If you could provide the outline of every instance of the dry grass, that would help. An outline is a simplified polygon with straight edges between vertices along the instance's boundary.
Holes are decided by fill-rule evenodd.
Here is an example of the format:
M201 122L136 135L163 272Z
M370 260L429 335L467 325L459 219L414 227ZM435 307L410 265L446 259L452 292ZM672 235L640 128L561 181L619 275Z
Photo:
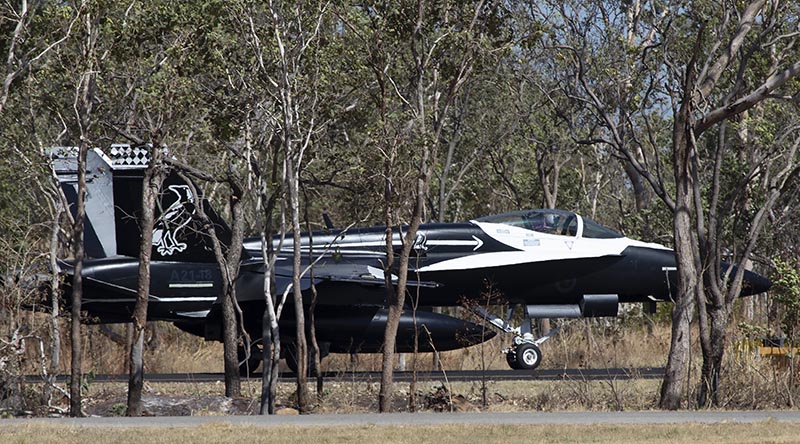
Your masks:
M220 420L220 422L193 428L173 428L105 429L33 424L5 426L0 421L0 442L11 444L66 444L91 442L97 444L109 443L122 444L191 442L196 444L217 443L267 442L273 444L342 443L357 442L363 444L379 443L414 444L482 444L494 442L516 442L556 444L563 443L587 443L610 442L625 444L673 443L677 444L702 442L706 444L727 443L797 443L797 435L793 428L770 422L752 424L676 425L603 425L581 426L548 425L542 426L473 426L457 425L437 426L282 427L235 426Z
M634 410L655 408L660 381L593 381L574 380L555 382L487 382L485 396L481 383L456 383L448 386L447 399L454 398L454 408L460 410L530 411L597 410ZM544 353L542 368L660 367L665 364L669 343L669 326L665 324L649 324L641 319L575 320L564 324L561 332L541 347ZM735 351L732 346L726 357L725 371L722 376L720 406L727 409L775 409L792 408L800 401L800 374L796 374L793 383L790 369L768 359L759 359L753 351ZM378 382L355 382L354 371L380 371L380 354L362 354L355 363L346 355L331 355L323 361L323 370L333 372L338 376L326 379L324 393L319 397L315 411L333 413L376 412ZM146 370L152 373L192 372L221 372L222 346L181 332L169 324L158 324L156 338L146 355ZM441 360L446 371L455 370L506 369L507 365L501 351L510 341L509 337L499 336L484 344L461 350L442 353ZM88 326L84 368L86 373L124 373L125 348L111 341L95 326ZM395 411L406 411L410 397L414 395L422 409L432 403L431 409L451 408L435 400L445 380L444 373L440 381L419 383L414 394L409 393L409 384L396 384ZM148 383L146 393L155 396L191 397L201 395L211 400L223 393L222 383L165 385ZM124 385L90 383L87 394L88 406L100 406L97 414L107 415L111 406L125 401ZM698 382L700 355L696 339L693 349L693 369L686 399L694 401ZM415 361L413 355L406 355L406 369L432 370L432 354L420 354ZM244 402L252 406L260 393L260 382L255 379L245 383ZM279 404L293 405L294 384L282 384L279 391ZM184 414L226 414L211 405L188 406ZM30 384L30 405L34 406L40 385ZM67 373L68 355L62 358L62 372ZM30 359L33 370L38 360ZM117 331L124 334L124 327L118 326Z
M606 381L487 381L485 405L481 384L477 382L458 382L447 384L443 380L418 383L415 391L417 411L484 411L507 412L540 411L619 411L649 410L655 408L659 382L650 380ZM220 383L147 383L145 393L145 409L155 415L202 415L255 414L259 405L260 383L256 380L249 380L243 384L243 397L232 403L222 396L225 387ZM313 399L313 412L343 414L377 412L378 382L353 382L342 379L327 379L322 395ZM121 383L90 384L85 400L85 411L91 415L110 416L121 414L120 406L126 402L126 384ZM397 383L394 387L394 411L409 411L409 385ZM296 386L292 383L281 383L278 389L277 405L294 407Z
M665 365L669 344L669 326L656 324L648 330L647 321L607 320L581 320L564 321L561 331L542 346L544 357L541 368L659 367ZM153 323L150 328L148 349L145 358L146 371L152 373L222 372L222 346L185 333L168 323ZM97 374L124 373L127 356L126 347L112 341L99 325L85 326L84 372ZM440 353L440 358L445 370L508 369L502 350L510 344L511 336L502 334L483 344L464 349ZM349 355L333 354L323 361L323 370L336 372L367 371L381 371L381 356L377 354L359 354L355 366ZM406 369L432 370L433 353L420 353L415 360L412 354L406 354ZM69 341L66 335L62 338L61 373L69 373ZM27 373L35 373L41 361L35 350L30 348ZM105 327L124 339L126 331L125 325L113 325ZM61 331L69 332L66 323Z

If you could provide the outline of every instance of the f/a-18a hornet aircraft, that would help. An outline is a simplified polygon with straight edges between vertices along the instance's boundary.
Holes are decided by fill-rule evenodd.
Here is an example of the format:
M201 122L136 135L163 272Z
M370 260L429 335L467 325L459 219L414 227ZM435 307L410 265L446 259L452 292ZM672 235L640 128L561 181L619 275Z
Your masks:
M542 360L540 345L551 336L534 337L530 321L540 318L616 317L620 303L669 301L676 286L676 264L673 250L661 245L633 240L577 214L559 210L525 210L479 218L461 223L421 224L409 266L409 291L423 308L463 306L466 299L480 301L488 291L502 296L510 308L505 317L497 317L478 305L472 308L494 327L513 336L512 346L505 351L508 363L514 369L535 369ZM140 209L143 171L147 163L146 150L115 144L107 154L96 148L88 153L86 247L88 259L84 264L83 307L95 323L130 322L136 296L139 231L137 220ZM379 227L342 230L331 229L302 235L303 269L313 261L309 252L313 238L314 282L317 290L316 331L323 353L381 352L387 315L384 270L386 229ZM193 188L173 172L165 179L156 212L151 267L151 282L148 319L173 322L180 329L210 340L221 340L220 292L222 279L208 239L203 234L195 205L204 197L192 195ZM449 350L475 345L496 335L479 324L430 311L416 311L420 351ZM263 289L264 267L260 239L246 239L236 286L245 328L254 339L260 337L264 300ZM62 148L52 150L54 166L68 201L74 202L76 194L76 151ZM275 270L277 295L291 285L293 243L288 236L280 250ZM397 342L397 352L412 352L415 328L411 309L403 311ZM765 292L772 284L765 278L748 270L742 296ZM293 309L286 309L280 323L285 349L292 349L294 329ZM225 222L206 203L204 207L224 243L231 235ZM305 303L310 303L311 278L306 274L301 281ZM61 271L69 277L73 270L71 261L61 261ZM522 309L522 324L511 326L515 309ZM250 368L256 368L260 349L253 350ZM70 296L70 279L64 279L63 296ZM395 229L394 248L400 250L401 238ZM296 368L296 360L287 353L289 368Z

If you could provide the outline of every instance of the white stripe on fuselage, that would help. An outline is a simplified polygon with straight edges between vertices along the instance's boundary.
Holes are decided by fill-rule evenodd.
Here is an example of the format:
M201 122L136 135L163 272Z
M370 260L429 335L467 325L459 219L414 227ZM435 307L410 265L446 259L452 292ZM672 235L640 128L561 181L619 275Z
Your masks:
M213 288L213 282L185 282L183 283L169 283L169 288Z
M168 303L189 302L212 302L216 301L217 297L159 297L151 295L150 294L149 301L154 302ZM85 299L81 302L85 304L94 303L129 303L136 302L136 298L83 298Z
M467 255L435 263L421 268L415 271L422 272L490 268L529 263L564 260L620 256L626 248L633 246L657 249L671 250L661 245L637 241L625 237L609 239L597 239L541 233L509 225L472 221L488 236L501 243L518 250Z
M605 253L598 251L590 253L565 250L563 251L543 251L539 252L521 251L494 252L464 256L435 263L421 268L415 271L422 272L460 270L500 267L521 264L574 259L595 258L611 256L620 256L620 253Z
M202 311L182 312L176 312L177 315L192 318L205 318L210 312L210 310L200 310Z

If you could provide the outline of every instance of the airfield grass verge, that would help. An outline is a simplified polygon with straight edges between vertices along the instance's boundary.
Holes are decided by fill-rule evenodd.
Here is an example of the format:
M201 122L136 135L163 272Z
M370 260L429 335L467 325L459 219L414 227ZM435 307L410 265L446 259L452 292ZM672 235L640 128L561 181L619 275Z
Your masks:
M596 443L611 442L625 444L673 443L677 444L702 442L706 444L727 443L797 443L797 433L793 428L770 421L750 424L738 424L624 425L547 425L525 426L502 425L490 426L483 425L407 426L345 426L279 427L237 426L223 421L191 428L153 427L104 429L100 428L37 424L5 425L0 420L0 442L11 444L65 444L78 443L151 444L183 442L198 444L210 443L237 444L244 442L280 444L335 443L357 442L365 444L390 442L396 444L482 444L498 442L516 442L553 444L566 443Z

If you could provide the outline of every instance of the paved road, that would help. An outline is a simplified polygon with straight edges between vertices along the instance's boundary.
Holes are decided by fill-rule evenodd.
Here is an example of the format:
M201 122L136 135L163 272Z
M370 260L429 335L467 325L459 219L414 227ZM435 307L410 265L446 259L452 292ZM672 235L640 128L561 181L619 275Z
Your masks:
M209 423L230 423L234 425L248 425L265 427L280 426L342 426L365 425L409 425L413 426L454 424L477 425L538 425L645 424L726 423L748 423L768 421L783 423L800 424L800 411L687 411L675 412L645 411L641 412L579 412L471 413L415 413L371 414L328 414L295 416L287 416L162 417L127 418L123 417L81 418L44 418L0 420L0 430L6 425L37 423L90 427L194 427Z

